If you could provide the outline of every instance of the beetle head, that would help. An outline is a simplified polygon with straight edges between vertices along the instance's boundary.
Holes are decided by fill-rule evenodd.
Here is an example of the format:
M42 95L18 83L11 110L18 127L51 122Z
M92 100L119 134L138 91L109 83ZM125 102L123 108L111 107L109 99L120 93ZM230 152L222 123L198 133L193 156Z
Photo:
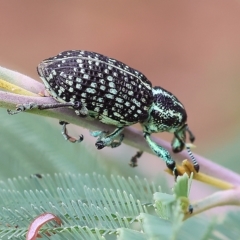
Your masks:
M153 95L153 102L151 107L149 110L149 116L147 120L143 123L144 131L150 134L160 132L169 132L174 133L174 137L172 141L172 146L173 152L178 152L182 151L185 146L186 136L186 131L190 132L190 141L193 142L194 138L189 129L186 123L187 119L187 115L184 107L180 101L171 93L159 87L155 87L152 89Z

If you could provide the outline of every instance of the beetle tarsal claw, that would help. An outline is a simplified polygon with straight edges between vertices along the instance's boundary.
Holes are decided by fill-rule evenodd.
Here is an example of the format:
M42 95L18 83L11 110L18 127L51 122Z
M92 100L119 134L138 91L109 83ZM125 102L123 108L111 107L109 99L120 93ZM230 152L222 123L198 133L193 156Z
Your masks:
M104 141L98 141L95 143L95 147L96 146L98 150L103 149L105 146L103 142Z

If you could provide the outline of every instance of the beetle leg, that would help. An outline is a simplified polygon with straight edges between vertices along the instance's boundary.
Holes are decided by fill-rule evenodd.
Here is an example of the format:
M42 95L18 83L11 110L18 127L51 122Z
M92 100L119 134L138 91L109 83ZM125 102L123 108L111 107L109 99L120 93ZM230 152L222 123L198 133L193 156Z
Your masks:
M183 128L179 131L174 133L174 138L172 142L173 152L178 152L182 151L185 146L196 171L199 172L200 167L196 159L191 151L190 147L185 143L186 133L185 135L186 130L189 134L190 141L193 142L195 138L191 131L190 130L186 124L184 128Z
M161 158L165 161L167 166L173 173L176 178L178 176L178 174L175 161L172 158L170 154L166 149L152 141L150 137L150 134L145 132L144 134L144 138L145 138L149 146L156 155Z
M47 109L59 108L64 107L73 107L75 110L76 114L82 116L83 117L85 117L88 112L87 108L80 103L81 102L77 102L71 103L72 102L64 103L44 104L38 104L31 102L30 103L18 105L17 104L16 109L15 111L11 110L8 109L7 112L11 115L17 114L18 113L23 112L27 110L36 109L42 110ZM72 137L69 135L68 134L66 126L68 123L64 121L59 121L59 125L63 125L62 132L63 137L67 140L73 143L83 141L83 135L80 135L78 140ZM80 109L81 110L76 110L76 109Z
M113 132L114 133L108 134L110 132L106 131L92 131L90 132L91 136L96 137L98 137L96 144L104 144L104 142L108 142L106 146L112 146L110 147L115 148L121 145L121 141L122 142L124 138L124 134L120 134L120 132L116 134L115 133L115 132L117 129ZM119 140L116 140L117 137L119 137ZM111 138L111 140L110 140L106 138ZM97 145L96 145L99 150L100 148L99 149Z
M106 132L96 131L98 134L99 137L98 138L97 143L96 141L95 146L98 148L96 149L101 149L105 147L105 146L118 147L121 143L124 137L121 133L123 131L123 127L118 127L120 128L117 128L111 133L107 135ZM113 141L120 135L119 141L115 142ZM97 134L95 135L96 137L97 135Z
M88 114L88 110L85 105L78 101L76 101L75 103L74 101L74 105L73 108L75 109L75 113L78 115L82 117L86 117Z
M107 131L90 131L90 135L94 137L98 137L98 141L99 140L104 137L110 132Z
M76 114L81 116L84 117L88 114L88 111L86 107L80 102L77 101L73 103L71 102L62 103L44 104L37 104L32 102L24 104L20 104L16 106L16 110L9 110L8 108L7 112L11 115L12 115L29 110L36 109L42 110L49 109L59 108L66 107L73 107L75 110Z
M122 142L124 138L124 134L120 134L119 136L119 140L114 141L116 140L114 140L111 144L110 146L113 148L115 148L121 145Z
M197 172L199 172L200 167L195 157L194 157L192 152L191 151L190 147L186 145L186 148L189 155L193 164L194 168L196 171Z
M46 104L38 104L31 102L30 103L22 104L16 106L16 110L7 110L10 115L12 115L29 110L36 109L42 110L46 109L50 109L57 108L73 106L75 104L71 103L62 103Z
M132 157L130 163L128 164L132 167L134 167L138 166L137 162L140 157L142 156L143 152L144 151L138 150L140 151L136 151L138 152Z
M79 136L79 139L74 138L69 135L68 136L68 132L66 126L66 125L70 123L63 121L61 121L60 119L59 124L63 126L62 129L62 134L65 140L66 140L72 143L81 142L82 142L84 138L82 134Z

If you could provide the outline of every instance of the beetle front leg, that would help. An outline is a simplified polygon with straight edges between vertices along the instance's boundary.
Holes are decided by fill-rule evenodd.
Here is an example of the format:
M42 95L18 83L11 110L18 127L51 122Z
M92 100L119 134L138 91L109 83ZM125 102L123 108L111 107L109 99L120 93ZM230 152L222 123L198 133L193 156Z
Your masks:
M101 149L105 147L105 146L109 146L113 148L120 146L122 141L123 141L124 135L120 133L123 131L123 127L118 127L120 128L116 128L112 133L108 134L108 132L102 131L95 131L91 132L91 136L98 137L97 143L96 141L95 146L98 148L96 149ZM119 140L116 141L116 138L119 137Z
M165 161L167 166L173 173L176 178L178 176L178 172L177 170L175 161L172 158L170 154L166 149L152 141L150 137L150 134L146 133L144 133L144 137L146 140L149 146L156 155L161 158Z

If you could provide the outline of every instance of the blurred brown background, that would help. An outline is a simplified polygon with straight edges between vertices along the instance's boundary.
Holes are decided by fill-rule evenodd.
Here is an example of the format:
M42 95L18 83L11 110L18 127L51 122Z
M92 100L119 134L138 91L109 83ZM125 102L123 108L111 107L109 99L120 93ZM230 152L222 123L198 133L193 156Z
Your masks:
M231 0L205 0L201 1L181 0L172 0L168 1L160 0L145 1L133 0L128 1L114 0L88 1L84 0L76 1L71 0L65 1L32 0L14 1L0 1L0 65L23 73L37 79L36 66L41 60L57 54L63 50L80 49L98 52L117 59L144 73L155 85L159 85L174 93L186 107L188 112L189 125L196 136L197 153L227 165L230 159L239 167L240 101L239 102L240 81L240 2ZM165 138L170 140L172 136L161 134ZM234 170L238 171L232 164Z

